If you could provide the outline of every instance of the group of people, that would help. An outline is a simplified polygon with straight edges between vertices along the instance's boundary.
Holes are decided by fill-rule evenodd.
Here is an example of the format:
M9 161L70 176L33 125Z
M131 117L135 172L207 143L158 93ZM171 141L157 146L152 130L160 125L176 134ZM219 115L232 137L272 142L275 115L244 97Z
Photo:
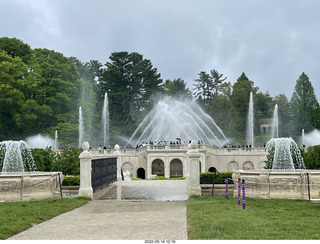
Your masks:
M158 141L143 142L139 145L136 145L136 149L147 146L147 145L156 146L162 146L169 145L173 147L174 146L178 146L183 145L182 141L180 140L176 140L170 141L170 143L164 140L162 140L157 142ZM201 145L203 144L203 142L202 140L198 140L198 144ZM190 145L191 141L191 139L189 142Z

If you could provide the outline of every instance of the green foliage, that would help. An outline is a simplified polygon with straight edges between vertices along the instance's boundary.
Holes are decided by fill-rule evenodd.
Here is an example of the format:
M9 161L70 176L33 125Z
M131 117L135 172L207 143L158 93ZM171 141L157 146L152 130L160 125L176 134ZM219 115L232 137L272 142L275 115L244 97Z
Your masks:
M293 125L293 136L301 135L300 134L303 128L307 131L310 131L315 128L320 128L320 120L319 116L320 112L320 107L315 94L314 89L310 81L308 76L303 72L299 77L296 83L294 91L290 102L292 115Z
M59 123L60 129L64 127L64 123L72 123L73 127L77 127L77 112L79 92L79 73L77 72L74 64L60 53L45 49L36 49L32 50L30 46L15 38L9 38L5 37L0 39L0 140L12 139L17 140L39 133L54 135L54 131ZM63 144L65 134L61 134L61 141ZM75 138L74 134L72 139L74 145Z
M210 172L205 172L207 173L200 173L200 184L213 184L214 173ZM225 178L227 177L231 179L232 177L232 172L218 172L216 173L215 184L225 184Z
M51 167L53 162L56 155L57 154L50 149L47 150L43 149L31 149L32 154L38 171L51 171Z
M302 155L304 159L305 164L307 169L320 169L320 145L316 145L318 146L311 146L307 148L307 151L302 151Z
M53 137L55 130L59 130L59 147L68 147L72 145L78 145L78 107L82 106L84 125L84 140L89 141L91 146L96 147L102 143L102 136L100 132L102 115L101 114L104 96L107 91L110 116L110 136L108 144L125 144L127 139L121 139L131 135L161 95L192 97L191 93L183 79L166 80L163 85L161 76L151 62L140 54L135 52L117 52L111 53L109 60L104 66L95 59L85 63L74 57L67 58L61 53L46 49L33 49L27 44L16 38L1 37L0 45L0 141L11 139L20 140L39 133ZM260 119L271 118L275 103L278 105L279 131L279 137L285 137L290 136L294 138L300 135L302 127L306 131L316 128L320 130L320 107L315 95L311 82L306 74L302 73L298 79L290 103L285 95L281 94L272 99L268 93L262 93L243 72L236 81L226 82L226 78L213 68L209 73L203 71L198 73L198 77L195 81L193 91L194 98L215 121L228 137L233 139L233 144L246 144L245 133L250 91L254 94L255 126L254 135L259 136L264 134L260 130ZM263 137L258 144L262 145Z
M56 155L53 162L51 169L53 171L62 171L64 175L80 175L80 161L79 156L82 151L82 149L76 148L71 148L69 149L63 150L61 153Z
M170 179L163 176L157 176L157 177L150 179L153 180L168 180Z
M162 82L156 68L153 68L151 61L143 58L141 54L133 52L134 53L122 52L115 52L109 57L111 61L106 63L106 69L100 82L100 89L105 92L108 91L109 107L109 112L112 119L111 124L111 128L121 128L122 134L131 134L136 127L135 122L140 119L139 114L144 111L150 111L154 102L151 95L161 91L160 85ZM115 133L119 132L115 129L112 129L111 136L114 138L121 135Z
M165 94L172 97L181 97L185 99L187 98L192 99L192 94L190 90L186 87L186 83L180 78L176 79L172 80L174 81L168 80L166 80L164 86L163 86Z
M75 175L77 176L64 176L62 184L64 186L79 186L80 184L80 175Z

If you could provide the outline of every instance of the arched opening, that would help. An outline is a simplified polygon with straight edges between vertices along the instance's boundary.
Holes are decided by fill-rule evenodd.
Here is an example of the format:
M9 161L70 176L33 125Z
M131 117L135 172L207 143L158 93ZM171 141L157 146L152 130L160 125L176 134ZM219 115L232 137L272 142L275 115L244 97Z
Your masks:
M137 171L137 178L145 179L145 169L143 168L138 168Z
M133 166L130 162L126 162L122 165L121 169L122 167L122 172L130 171L128 172L130 172L130 176L131 178L134 177L133 174Z
M233 172L233 170L238 170L239 168L239 166L237 162L233 161L232 161L228 163L228 172Z
M243 170L253 170L254 168L254 164L250 161L246 161L243 165Z
M158 176L164 176L164 164L162 160L160 159L155 159L152 163L152 174L154 175L156 174Z
M214 167L210 167L208 170L208 172L213 172L211 173L216 172L217 172L217 169Z
M183 176L183 165L181 161L182 160L177 159L173 159L170 164L170 178L184 177Z

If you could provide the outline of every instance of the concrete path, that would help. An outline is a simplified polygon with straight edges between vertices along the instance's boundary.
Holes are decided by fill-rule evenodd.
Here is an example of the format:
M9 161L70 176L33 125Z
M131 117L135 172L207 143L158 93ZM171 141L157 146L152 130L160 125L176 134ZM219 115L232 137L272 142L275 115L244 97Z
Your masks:
M119 199L119 191L122 192L123 198L122 200L94 200L78 208L37 225L25 231L11 237L9 240L187 240L186 202L180 199L186 200L184 194L186 194L186 181L181 183L173 181L144 181L144 183L132 181L132 183L124 182L119 182L120 188L116 187L116 192ZM106 199L114 193L114 187L110 187L101 195ZM136 196L140 195L144 199L139 201L137 197L133 200L123 200L128 195ZM154 192L158 192L158 200L149 200L149 198L155 199ZM179 200L175 200L173 196L175 191ZM136 191L138 194L131 194Z

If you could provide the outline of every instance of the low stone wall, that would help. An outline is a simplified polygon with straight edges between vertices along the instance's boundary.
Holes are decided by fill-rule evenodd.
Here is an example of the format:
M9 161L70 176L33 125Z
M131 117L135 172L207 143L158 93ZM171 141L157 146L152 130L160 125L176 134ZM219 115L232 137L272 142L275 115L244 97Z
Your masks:
M297 170L294 172L275 172L268 170L257 171L243 170L238 171L234 171L232 178L234 182L234 197L238 197L238 180L245 180L245 194L247 197L260 198L274 198L297 199L309 199L309 190L310 192L310 199L319 199L320 183L320 170ZM308 177L309 179L309 187L308 184Z
M61 183L63 179L63 174L60 172L23 172L21 173L0 173L0 201L25 201L42 199L49 198L60 198L60 193L59 174Z

